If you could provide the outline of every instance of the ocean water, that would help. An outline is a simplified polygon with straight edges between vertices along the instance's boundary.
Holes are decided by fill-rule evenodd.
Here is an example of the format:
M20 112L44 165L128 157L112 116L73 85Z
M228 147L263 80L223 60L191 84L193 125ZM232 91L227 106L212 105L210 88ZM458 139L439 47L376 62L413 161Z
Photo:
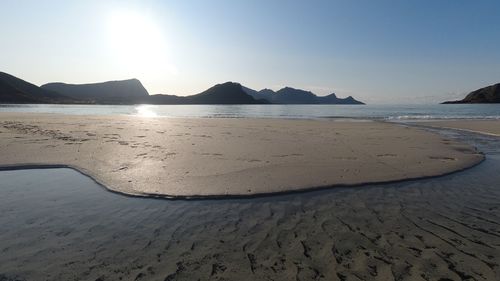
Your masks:
M361 106L345 105L29 105L14 105L0 104L0 112L18 112L51 113L82 115L88 114L93 115L135 115L151 117L214 117L237 118L241 117L260 118L347 118L401 120L456 119L500 119L500 105L491 104L459 105L365 105Z

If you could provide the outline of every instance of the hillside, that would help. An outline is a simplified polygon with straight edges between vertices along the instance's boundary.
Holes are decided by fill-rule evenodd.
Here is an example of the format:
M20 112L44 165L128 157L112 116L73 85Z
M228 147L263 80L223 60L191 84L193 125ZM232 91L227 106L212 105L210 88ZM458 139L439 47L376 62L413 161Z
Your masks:
M190 103L213 104L263 104L270 103L260 99L256 99L250 95L247 94L239 83L227 82L222 84L218 84L210 88L203 92L196 95L185 97Z
M313 93L309 91L287 87L281 89L276 92L269 89L264 89L260 91L256 91L249 88L244 87L243 89L250 95L258 99L264 99L272 103L279 104L364 104L350 96L346 98L339 98L333 93L327 96L318 96Z
M498 84L491 85L474 91L468 94L464 99L457 101L447 101L442 104L456 104L479 103L500 103L500 83L496 83Z
M75 99L88 101L97 103L112 104L130 104L147 102L149 95L147 91L138 79L129 79L128 80L112 81L97 83L81 84L49 83L41 86L41 88L53 91Z
M283 88L276 92L269 89L257 91L244 87L240 83L230 82L218 84L198 94L187 96L165 95L150 95L139 80L133 79L84 84L49 83L40 87L0 71L0 103L69 103L118 104L235 104L356 104L364 104L351 97L345 98L339 98L334 94L321 97L309 91L287 87Z
M0 71L0 103L74 103L78 101L49 90L43 89L35 85L9 74Z
M266 104L270 102L262 99L256 99L245 92L239 83L227 82L222 84L218 84L198 94L189 96L158 95L151 95L150 102L157 104Z

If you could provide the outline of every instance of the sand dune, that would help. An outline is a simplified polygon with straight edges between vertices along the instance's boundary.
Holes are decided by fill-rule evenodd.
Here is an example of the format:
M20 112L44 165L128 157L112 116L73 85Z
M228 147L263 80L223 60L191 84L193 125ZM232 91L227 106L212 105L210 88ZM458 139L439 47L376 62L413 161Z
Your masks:
M146 118L131 116L75 116L40 114L1 113L0 118L0 165L61 164L72 166L89 175L112 190L135 195L180 196L188 197L197 196L250 195L298 190L319 187L389 181L440 175L468 167L482 160L483 156L472 147L425 131L404 126L378 122L363 122L261 119L202 119Z

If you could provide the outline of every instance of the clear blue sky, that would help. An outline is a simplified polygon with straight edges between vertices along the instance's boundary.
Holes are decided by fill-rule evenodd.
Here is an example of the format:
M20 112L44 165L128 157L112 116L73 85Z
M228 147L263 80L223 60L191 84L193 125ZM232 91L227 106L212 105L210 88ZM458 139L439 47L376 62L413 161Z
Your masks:
M199 92L216 83L228 81L236 81L255 89L267 88L278 89L284 85L311 90L321 95L335 92L342 96L351 95L370 103L430 103L460 96L474 89L500 81L500 1L444 0L387 1L357 0L333 1L223 0L201 1L44 1L2 0L0 12L0 71L4 71L40 85L49 82L83 83L136 77L141 80L151 94L163 93L185 95Z

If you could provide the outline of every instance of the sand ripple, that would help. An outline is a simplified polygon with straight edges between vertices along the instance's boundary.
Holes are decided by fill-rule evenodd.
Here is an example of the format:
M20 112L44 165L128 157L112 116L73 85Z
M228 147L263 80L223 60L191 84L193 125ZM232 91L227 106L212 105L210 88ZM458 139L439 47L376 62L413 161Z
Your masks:
M499 175L500 159L498 139L474 138L474 143L487 153L487 160L475 168L441 178L386 185L346 188L258 199L201 201L176 201L130 198L106 192L71 170L30 171L29 177L22 176L21 171L0 173L1 188L0 193L0 228L0 280L490 280L500 280L500 200ZM24 188L17 187L21 181Z

